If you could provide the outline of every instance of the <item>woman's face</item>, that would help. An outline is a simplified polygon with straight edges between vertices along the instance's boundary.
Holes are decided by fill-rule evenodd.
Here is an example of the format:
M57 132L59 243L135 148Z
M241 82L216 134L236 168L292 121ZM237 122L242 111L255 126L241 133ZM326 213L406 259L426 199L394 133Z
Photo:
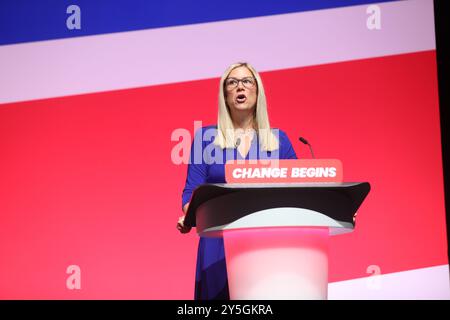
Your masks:
M233 69L225 81L225 88L226 102L229 108L233 111L241 111L248 110L246 111L254 110L256 105L257 97L257 85L256 80L250 70L244 66Z

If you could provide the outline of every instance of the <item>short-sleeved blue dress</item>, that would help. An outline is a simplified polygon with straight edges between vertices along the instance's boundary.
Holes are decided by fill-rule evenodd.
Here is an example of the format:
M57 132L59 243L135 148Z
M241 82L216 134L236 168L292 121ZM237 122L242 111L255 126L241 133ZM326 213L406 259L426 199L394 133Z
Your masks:
M182 207L189 202L195 188L200 185L206 183L225 183L225 174L224 165L227 160L234 159L243 159L237 148L227 149L222 149L214 144L214 138L217 132L217 126L206 126L198 130L195 134L194 140L191 147L190 159L187 172L186 183L182 195ZM229 299L227 275L223 238L206 238L200 237L197 256L196 274L196 278L194 298L197 300L225 300ZM245 159L296 159L297 157L290 141L286 134L281 129L272 129L275 135L279 140L279 149L271 152L260 150L258 135L253 139L249 150Z

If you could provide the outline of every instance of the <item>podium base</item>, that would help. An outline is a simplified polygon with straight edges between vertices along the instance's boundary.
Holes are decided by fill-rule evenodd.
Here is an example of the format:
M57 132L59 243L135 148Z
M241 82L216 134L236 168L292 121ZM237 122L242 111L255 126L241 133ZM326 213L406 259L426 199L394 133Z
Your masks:
M328 254L329 232L328 228L318 227L270 227L268 228L256 228L229 230L223 231L227 267L229 291L231 300L245 300L310 299L327 299L328 283Z

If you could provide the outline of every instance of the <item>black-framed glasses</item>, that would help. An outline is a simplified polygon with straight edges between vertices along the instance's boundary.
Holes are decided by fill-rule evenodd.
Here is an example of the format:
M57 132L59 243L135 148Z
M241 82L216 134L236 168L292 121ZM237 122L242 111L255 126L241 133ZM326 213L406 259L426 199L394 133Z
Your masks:
M249 89L253 88L255 86L256 82L255 78L251 77L247 77L240 79L239 79L231 77L225 80L225 87L227 91L230 91L236 88L239 84L239 82L242 82L243 86Z

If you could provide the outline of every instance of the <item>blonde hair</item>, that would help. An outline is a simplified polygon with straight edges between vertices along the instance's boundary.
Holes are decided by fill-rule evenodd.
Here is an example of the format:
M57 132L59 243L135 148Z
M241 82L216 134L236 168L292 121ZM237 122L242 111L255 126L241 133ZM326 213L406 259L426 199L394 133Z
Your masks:
M257 99L254 116L254 122L260 142L261 149L265 151L273 151L279 148L279 142L271 129L267 109L267 104L263 84L258 72L249 64L245 62L242 62L233 64L227 68L221 78L219 92L218 115L217 134L214 141L214 144L223 148L235 148L235 132L229 108L226 103L225 98L224 83L231 71L239 67L246 67L253 75L256 80L257 86Z

